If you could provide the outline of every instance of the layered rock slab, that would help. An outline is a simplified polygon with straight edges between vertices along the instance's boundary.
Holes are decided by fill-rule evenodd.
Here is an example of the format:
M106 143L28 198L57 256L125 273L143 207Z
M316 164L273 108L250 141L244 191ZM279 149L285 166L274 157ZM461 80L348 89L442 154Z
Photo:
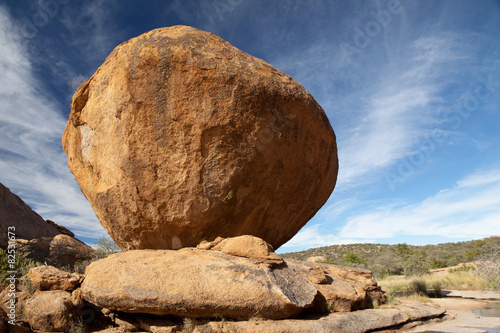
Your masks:
M112 255L89 265L81 289L82 298L95 305L115 311L161 315L174 314L172 315L200 318L212 318L217 314L226 318L247 319L252 317L274 319L290 318L299 314L305 308L312 305L317 292L313 284L280 260L253 259L233 256L217 251L209 251L189 248L176 251L166 250L133 250Z
M294 236L326 201L334 189L338 168L337 152L334 132L323 110L309 93L289 76L266 63L239 50L213 34L185 26L175 26L153 30L119 45L108 57L91 78L80 85L73 97L70 116L63 138L63 147L68 156L68 165L103 226L122 249L175 249L196 245L203 240L213 241L217 236L228 237L248 234L262 238L276 248Z
M202 325L197 326L193 332L224 332L255 333L301 333L305 332L326 333L364 333L391 327L413 321L438 317L445 313L444 309L436 305L427 303L425 304L409 301L404 301L395 308L370 309L346 313L333 313L327 316L311 319L291 319L275 321L251 321L229 322L224 323L218 322L212 322Z

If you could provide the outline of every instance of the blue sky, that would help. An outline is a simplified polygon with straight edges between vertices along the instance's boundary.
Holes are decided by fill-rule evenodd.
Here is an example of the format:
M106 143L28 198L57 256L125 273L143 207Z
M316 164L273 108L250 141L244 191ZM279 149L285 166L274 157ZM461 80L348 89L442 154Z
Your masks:
M91 244L105 233L68 169L61 142L69 111L71 97L79 83L89 78L116 45L153 28L183 24L215 33L249 54L259 57L293 77L309 90L326 112L337 135L340 164L337 186L329 201L299 233L278 251L285 252L335 244L369 242L394 244L403 242L418 245L475 239L500 234L500 1L423 0L339 1L174 0L148 1L7 0L0 5L0 181L20 196L46 219L51 219L69 228L81 239Z

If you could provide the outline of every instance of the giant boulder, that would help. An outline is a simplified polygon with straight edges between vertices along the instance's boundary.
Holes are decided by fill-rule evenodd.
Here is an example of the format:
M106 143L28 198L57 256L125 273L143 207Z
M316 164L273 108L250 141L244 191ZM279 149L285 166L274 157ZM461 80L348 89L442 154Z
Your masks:
M292 238L327 200L334 188L338 169L337 153L334 132L323 110L309 93L289 76L266 63L239 50L215 35L186 26L175 26L151 31L118 45L91 78L80 85L73 97L70 116L63 138L63 147L68 156L68 165L103 226L122 249L176 249L197 244L203 240L212 241L218 236L229 237L247 234L262 238L276 248Z

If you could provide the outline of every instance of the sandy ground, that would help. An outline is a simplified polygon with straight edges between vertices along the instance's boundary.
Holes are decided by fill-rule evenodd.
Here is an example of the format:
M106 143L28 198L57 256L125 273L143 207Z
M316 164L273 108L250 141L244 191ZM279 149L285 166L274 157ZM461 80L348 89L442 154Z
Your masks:
M447 314L442 322L432 322L421 325L407 331L410 332L449 332L458 333L465 332L469 333L480 332L500 332L500 317L491 317L477 316L474 311L485 307L489 304L487 300L481 300L458 298L453 298L449 298L433 299L432 302L446 309ZM489 328L497 328L495 329L487 329Z

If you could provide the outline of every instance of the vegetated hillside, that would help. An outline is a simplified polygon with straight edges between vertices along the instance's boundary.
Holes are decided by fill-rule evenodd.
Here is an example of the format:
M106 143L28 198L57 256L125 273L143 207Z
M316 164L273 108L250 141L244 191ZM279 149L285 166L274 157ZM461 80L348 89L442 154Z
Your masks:
M415 246L404 244L391 245L381 244L359 244L337 245L310 249L304 251L282 254L281 257L303 260L313 256L323 256L327 258L327 262L332 264L365 267L373 271L374 276L379 278L389 275L416 275L425 273L431 269L447 267L476 260L495 249L500 249L500 236L493 236L483 239L464 242L439 244L437 245Z

